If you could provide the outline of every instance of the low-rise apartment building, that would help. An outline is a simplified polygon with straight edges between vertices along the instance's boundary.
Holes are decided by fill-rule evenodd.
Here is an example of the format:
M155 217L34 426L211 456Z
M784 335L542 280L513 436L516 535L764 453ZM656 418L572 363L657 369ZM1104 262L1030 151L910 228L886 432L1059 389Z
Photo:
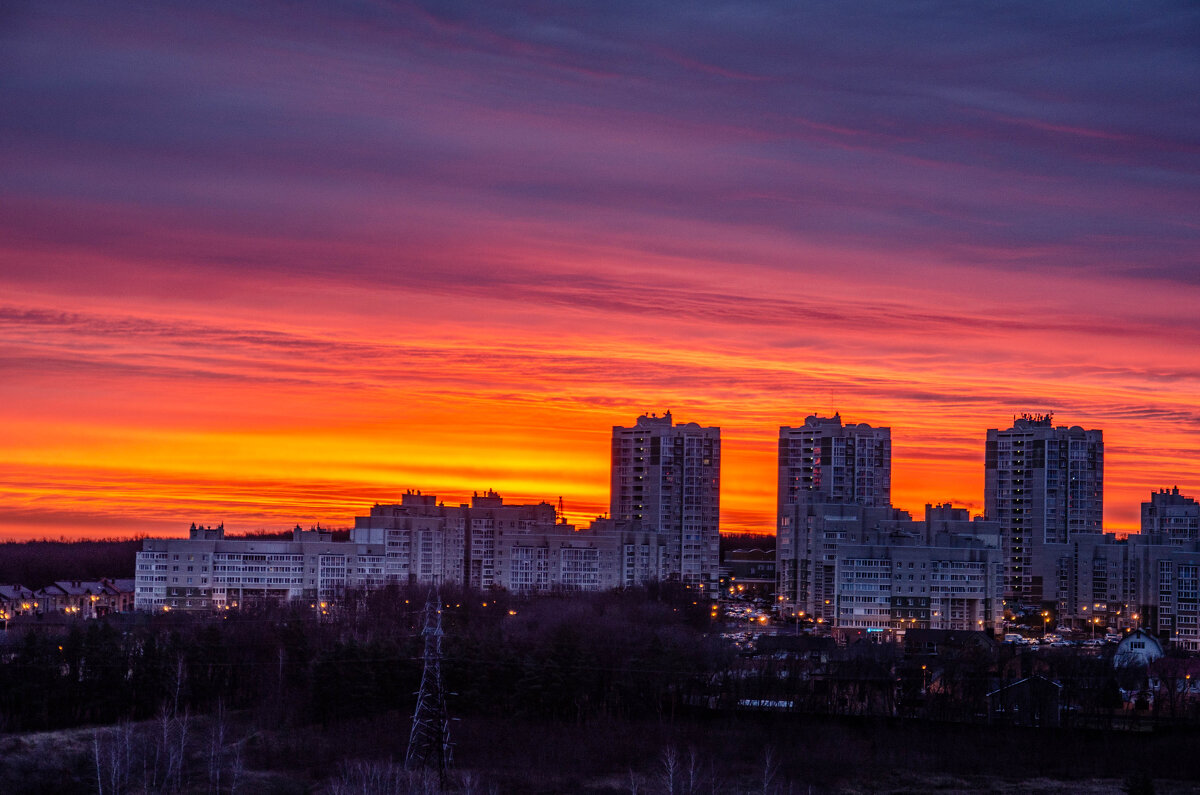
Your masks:
M349 588L383 585L384 546L335 542L327 531L294 529L291 540L258 537L226 538L223 526L209 527L192 525L187 539L146 538L136 560L135 608L141 610L166 609L219 609L262 601L276 602L297 599L325 600L339 597Z
M375 505L368 516L357 518L348 541L334 541L328 532L294 530L292 540L256 537L227 539L223 527L192 526L187 539L147 539L137 557L136 602L137 609L224 609L261 601L336 601L349 590L375 590L391 583L441 583L525 593L556 591L596 591L669 579L668 537L602 518L583 531L557 520L557 513L550 504L506 505L494 491L475 495L469 504L446 506L431 495L410 492L398 504Z
M813 503L794 511L790 521L784 523L785 531L777 540L778 599L782 610L796 615L840 627L843 617L837 602L841 587L837 569L844 547L858 545L902 545L913 549L932 548L950 538L954 546L998 549L999 526L996 522L969 518L964 511L947 506L926 506L926 521L914 521L909 513L891 507L867 506L845 503ZM859 612L855 621L865 621L868 614ZM876 612L869 614L880 619L884 614ZM872 611L882 610L881 606L871 606Z
M837 552L834 576L836 583L834 626L844 629L863 629L874 632L931 629L982 631L998 627L1003 615L1004 572L1000 550L971 537L946 534L927 540L915 534L894 531L866 533L859 543L842 544Z

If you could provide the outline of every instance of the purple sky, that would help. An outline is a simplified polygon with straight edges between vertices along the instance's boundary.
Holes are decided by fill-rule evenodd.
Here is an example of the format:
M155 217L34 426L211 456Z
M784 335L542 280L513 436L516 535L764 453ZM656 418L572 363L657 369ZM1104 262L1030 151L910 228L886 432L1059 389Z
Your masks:
M16 3L0 6L0 395L8 438L0 436L0 506L16 517L0 533L67 532L86 517L133 529L222 516L251 527L306 519L345 523L361 500L413 488L471 491L449 473L469 458L473 485L536 499L574 493L581 514L604 510L606 428L657 408L728 429L724 514L728 528L770 529L774 429L818 410L895 427L897 503L911 509L941 498L981 507L983 433L1024 410L1056 410L1063 423L1105 428L1110 451L1108 516L1115 530L1136 527L1137 504L1151 489L1175 484L1200 497L1200 8L1195 3L556 4ZM436 431L449 415L481 428L482 441ZM547 426L560 429L565 449L542 449ZM564 475L562 457L572 450L587 463ZM236 452L223 463L210 457L217 439Z

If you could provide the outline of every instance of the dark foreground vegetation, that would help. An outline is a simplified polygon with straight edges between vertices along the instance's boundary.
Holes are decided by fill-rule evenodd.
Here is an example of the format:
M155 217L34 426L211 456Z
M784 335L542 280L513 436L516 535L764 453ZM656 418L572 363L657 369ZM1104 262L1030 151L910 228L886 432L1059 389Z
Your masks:
M135 574L136 553L142 548L142 538L119 539L38 540L0 542L0 584L18 584L36 590L58 581L134 578ZM230 533L228 538L292 539L292 530L278 532L265 531L236 534ZM334 540L344 541L349 538L349 529L325 529Z
M671 719L593 719L582 724L520 718L470 716L452 721L455 760L443 791L525 793L684 793L969 792L1194 792L1200 765L1192 752L1200 737L1196 733L1138 734L980 727L881 719L810 717L743 713L735 715L678 715ZM11 793L221 792L234 793L399 793L439 791L435 776L402 770L409 716L392 711L326 725L271 727L244 714L164 716L144 723L42 734L0 735L0 791Z
M227 710L249 710L275 725L327 724L411 707L421 675L423 642L420 636L427 591L392 588L354 599L335 613L310 604L226 612L217 616L127 614L71 624L64 634L34 629L9 638L0 667L0 731L33 731L152 718L168 703L173 712L207 713L222 704ZM443 590L445 638L443 671L457 714L492 714L578 722L599 716L660 717L677 711L684 695L681 683L699 681L731 656L718 640L705 634L708 606L695 604L688 591L667 588L583 597L549 597L527 600Z
M1200 780L1200 755L1190 754L1200 733L1184 725L1160 732L1000 728L909 719L739 711L733 699L706 708L715 683L726 682L743 661L710 632L708 607L685 589L664 587L622 593L530 599L443 591L444 666L455 758L446 789L458 792L808 793L850 789L899 792L1025 789L1032 778L1047 777L1080 791L1094 778L1116 793L1125 784L1169 792ZM236 612L214 618L166 615L118 617L9 637L0 660L0 793L145 792L435 792L437 780L401 769L422 665L423 589L393 589L354 600L336 615L322 614L319 604Z
M106 539L69 541L63 540L10 541L0 543L0 584L19 584L32 589L40 589L56 581L134 578L136 552L142 548L142 539Z
M755 548L775 551L777 538L773 535L744 533L721 533L720 538L720 551L723 559L727 551L743 548Z

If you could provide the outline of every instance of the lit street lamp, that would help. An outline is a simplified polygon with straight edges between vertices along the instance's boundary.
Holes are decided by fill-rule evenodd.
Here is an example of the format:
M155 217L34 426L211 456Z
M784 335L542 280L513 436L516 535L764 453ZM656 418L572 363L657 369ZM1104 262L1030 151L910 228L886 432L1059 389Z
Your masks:
M1044 628L1043 637L1048 633L1048 620L1050 615L1048 611L1043 611L1042 614L1044 624Z

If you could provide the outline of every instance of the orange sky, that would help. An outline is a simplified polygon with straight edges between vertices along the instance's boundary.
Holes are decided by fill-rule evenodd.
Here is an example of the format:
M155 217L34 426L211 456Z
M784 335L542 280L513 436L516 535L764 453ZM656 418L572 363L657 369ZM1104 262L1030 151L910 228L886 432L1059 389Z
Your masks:
M1106 525L1114 531L1136 529L1138 505L1154 487L1197 483L1197 435L1181 432L1178 417L1199 408L1193 381L1155 380L1155 370L1169 368L1177 350L1109 331L1084 315L1059 322L1086 330L1046 332L1040 320L1010 312L1004 334L939 307L934 294L925 308L881 300L827 303L841 318L807 325L751 314L716 324L704 314L664 329L634 311L541 305L519 298L468 298L413 292L404 296L414 310L389 317L370 288L340 290L338 311L315 312L306 305L320 290L293 292L262 285L250 292L274 311L177 299L164 314L156 301L72 296L73 312L56 310L50 297L29 293L0 323L13 366L2 390L8 416L0 478L6 536L179 533L192 521L246 529L316 522L343 527L375 501L395 500L408 487L456 501L476 489L495 488L511 500L565 499L569 519L578 523L607 510L609 429L647 411L673 410L676 418L723 428L723 529L769 531L773 524L777 427L816 412L893 427L893 502L918 514L925 502L951 501L981 511L983 433L1025 410L1054 410L1058 422L1103 428L1106 442ZM777 289L769 312L802 315L813 294ZM1044 350L1038 358L1015 366L1010 350ZM1174 298L1163 294L1156 304L1165 314Z
M1029 19L984 10L946 19L881 8L875 21L845 15L835 7L719 14L717 8L653 4L648 21L605 7L556 16L514 2L467 19L417 6L373 7L358 17L332 8L147 7L119 16L69 2L16 8L1 27L0 120L0 537L181 534L192 521L246 530L316 523L338 526L411 488L455 501L491 487L513 501L563 499L574 523L607 511L610 426L660 411L723 429L723 530L769 532L773 527L777 427L819 412L893 428L893 502L919 515L925 502L951 501L981 511L984 433L1024 411L1054 411L1056 423L1104 430L1107 528L1130 532L1151 490L1173 486L1200 498L1200 164L1195 10L1146 8L1112 15L1090 6L1087 26L1066 5Z

